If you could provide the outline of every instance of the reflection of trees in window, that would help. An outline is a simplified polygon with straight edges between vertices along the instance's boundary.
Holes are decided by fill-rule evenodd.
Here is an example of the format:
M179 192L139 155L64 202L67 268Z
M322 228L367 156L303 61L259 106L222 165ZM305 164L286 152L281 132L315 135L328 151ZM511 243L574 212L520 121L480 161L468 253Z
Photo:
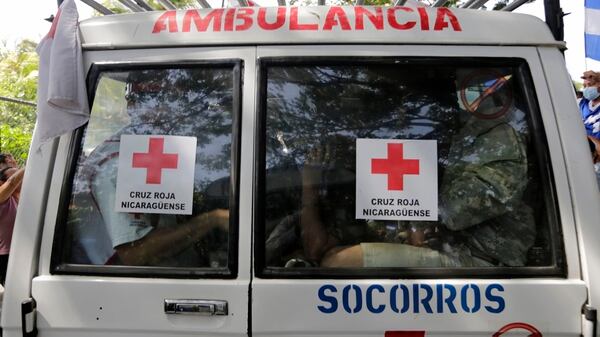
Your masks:
M111 155L110 151L118 151L118 143L108 152L105 144L118 142L122 134L147 135L172 135L196 137L197 141L194 200L194 212L198 213L206 209L229 208L229 184L233 118L233 72L231 67L197 67L199 68L134 70L127 72L105 72L100 75L94 99L91 120L87 128L82 146L84 150L80 155L74 181L66 234L67 242L73 242L71 249L77 249L76 244L69 236L82 232L86 226L101 226L102 220L93 218L95 205L91 196L91 176L107 168L104 164ZM77 251L69 252L65 251L68 261L85 263L90 261L76 261L83 254ZM114 186L105 190L95 193L114 193Z
M127 98L131 124L119 133L180 135L197 137L197 159L198 173L213 180L229 174L231 143L233 104L233 76L230 68L200 68L196 69L171 69L132 71L128 75L128 87ZM207 188L197 178L198 189Z
M197 137L197 163L201 168L198 173L216 179L229 174L230 161L233 105L233 76L230 68L201 68L199 69L177 69L143 70L127 72L109 72L101 75L93 106L93 112L99 116L92 116L92 120L86 131L84 149L91 142L99 144L106 140L118 141L121 134L156 134L190 136ZM111 112L115 107L115 99L128 105L124 110ZM117 132L99 139L98 134L106 134L107 125L118 125L109 127ZM121 85L115 85L115 78L120 79ZM198 178L196 183L200 184L202 179ZM85 158L81 156L80 165Z
M115 76L104 73L100 75L96 89L95 98L91 113L88 129L95 131L86 133L86 147L83 151L88 154L97 146L116 132L125 125L129 123L129 117L126 110L127 106L124 96L125 88L125 83L116 79L126 77L126 73L119 73Z
M457 114L457 103L454 69L444 68L429 70L419 66L389 65L359 65L355 66L276 66L268 68L266 105L267 113L266 161L265 228L270 248L294 250L283 242L285 235L281 237L273 230L277 225L279 230L294 217L283 218L297 211L301 207L302 183L300 168L306 164L307 155L313 148L326 146L330 157L325 164L320 184L319 210L326 223L336 223L342 228L351 228L351 232L364 229L363 224L354 224L355 176L355 138L407 139L437 139L440 164L445 164ZM270 249L267 254L269 259L277 255Z
M303 208L301 167L308 164L319 171L315 192L318 196L313 202L321 220L334 235L344 228L360 227L354 216L355 138L408 139L435 139L438 145L438 186L450 192L440 195L440 208L447 207L452 200L463 201L449 187L459 190L459 180L452 175L458 173L464 176L465 196L473 200L483 200L474 212L461 212L461 218L477 222L479 242L489 241L496 245L485 246L486 254L499 247L510 247L501 241L524 248L517 254L520 263L531 266L550 266L553 252L552 241L549 225L548 198L540 198L546 191L540 178L545 176L536 152L545 149L536 149L531 138L531 106L524 100L528 85L512 66L472 66L464 67L437 65L422 66L400 60L393 64L357 64L348 66L306 65L267 65L265 217L265 255L267 266L284 266L291 258L302 257L301 229L298 221ZM313 148L322 148L324 144L336 151L328 151L328 160L307 161ZM482 234L493 221L497 221L508 235L488 234L489 240ZM440 231L439 235L450 241L459 236ZM536 211L532 217L517 217L530 208ZM493 213L485 209L495 202ZM372 240L362 235L356 235L366 242ZM448 158L452 140L453 158ZM503 251L501 256L513 263ZM531 239L533 232L537 232L534 243ZM514 224L520 230L508 230ZM341 240L345 245L357 242ZM497 130L505 130L509 138ZM460 98L461 90L465 91L465 97ZM469 208L477 203L468 201ZM515 253L517 249L503 248Z
M437 139L440 144L447 144L451 136L448 131L455 118L456 97L452 72L446 69L427 70L421 67L368 65L364 66L304 66L270 67L268 71L267 116L267 167L283 166L292 164L301 165L309 148L331 135L335 134L352 138L389 138ZM446 152L441 148L441 154Z

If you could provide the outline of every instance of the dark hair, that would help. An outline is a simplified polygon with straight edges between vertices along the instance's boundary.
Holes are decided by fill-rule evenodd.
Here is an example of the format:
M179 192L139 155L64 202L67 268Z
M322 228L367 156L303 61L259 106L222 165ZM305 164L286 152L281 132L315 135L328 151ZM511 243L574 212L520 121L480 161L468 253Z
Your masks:
M8 179L8 177L6 177L6 171L14 167L6 167L0 170L0 181L7 181Z
M592 156L594 162L595 164L597 159L598 153L595 143L592 140L588 138L588 143Z

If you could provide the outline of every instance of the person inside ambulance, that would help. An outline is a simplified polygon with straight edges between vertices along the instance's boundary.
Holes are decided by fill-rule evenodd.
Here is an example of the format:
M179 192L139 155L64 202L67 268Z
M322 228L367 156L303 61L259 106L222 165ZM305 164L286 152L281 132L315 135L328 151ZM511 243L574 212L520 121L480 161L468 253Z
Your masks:
M97 264L118 264L134 266L195 267L208 267L209 262L199 254L203 247L198 247L200 241L215 230L228 231L229 225L229 211L219 206L207 207L194 206L194 216L188 216L165 214L115 212L116 185L120 140L120 135L141 135L146 134L169 135L190 135L198 131L192 128L198 123L191 120L194 110L185 104L173 101L186 97L188 89L178 86L178 80L186 75L173 70L130 72L127 78L126 95L129 123L96 147L84 161L77 182L75 197L72 201L72 208L79 211L72 216L77 223L74 227L74 235L79 243L73 249L73 255L82 262ZM195 192L198 198L206 197L201 192ZM218 244L226 249L227 245L226 241Z
M453 134L446 166L443 170L439 192L439 222L400 222L394 228L395 233L386 235L376 242L365 240L359 244L346 244L328 232L319 215L319 210L314 207L318 198L318 175L307 165L303 172L304 185L302 199L303 210L302 221L302 240L307 258L322 267L463 267L526 266L528 251L534 244L536 233L533 211L523 199L528 182L527 142L528 131L524 113L513 100L510 76L501 76L491 73L463 89L462 108L458 113L461 127ZM386 231L386 225L379 221L368 220L370 228L383 228L382 233ZM461 74L457 74L458 83L462 83ZM318 162L323 158L318 155L313 158Z
M325 246L340 246L356 245L366 241L373 242L381 241L381 227L355 218L356 185L356 138L436 139L440 155L439 164L443 165L449 149L451 133L447 132L453 122L457 105L452 67L373 66L372 65L327 65L294 67L292 72L285 67L271 69L267 89L267 118L265 199L265 261L269 267L303 267L319 265L321 245L308 244L304 248L302 243L316 237L308 233L313 230L326 232L330 241ZM323 226L313 226L310 217L317 218ZM316 196L310 199L302 190L312 190ZM317 248L315 253L310 248Z

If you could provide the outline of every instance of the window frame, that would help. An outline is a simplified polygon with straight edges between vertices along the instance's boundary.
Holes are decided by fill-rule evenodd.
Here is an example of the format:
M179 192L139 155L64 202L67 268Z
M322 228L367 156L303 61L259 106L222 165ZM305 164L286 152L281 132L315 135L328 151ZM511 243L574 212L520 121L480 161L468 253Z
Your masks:
M230 170L229 205L230 217L228 243L228 262L226 267L220 268L197 268L112 265L90 265L63 263L63 249L67 245L66 232L69 208L78 161L83 147L82 141L87 130L88 122L75 131L69 146L66 169L62 183L55 228L52 243L52 251L50 263L50 274L57 275L83 275L152 278L153 277L187 279L237 279L238 271L240 184L240 158L243 79L244 60L235 58L223 58L225 59L184 61L152 62L100 62L92 64L86 80L88 91L88 100L91 112L100 76L103 72L129 71L155 69L168 69L221 68L230 69L233 77L232 117Z
M493 57L433 56L429 57L405 56L375 56L371 57L357 56L271 56L260 58L257 65L257 120L255 150L254 202L255 206L254 219L254 271L257 277L269 279L317 279L321 278L340 279L395 279L399 278L414 279L480 278L487 279L498 278L567 277L566 254L562 232L557 194L548 145L534 83L527 60L519 57ZM531 129L531 144L535 149L534 157L537 161L540 185L546 207L544 216L547 220L551 260L551 266L506 267L420 268L407 267L397 268L320 268L316 267L296 268L274 267L266 266L265 245L266 171L267 71L270 66L346 66L391 65L395 64L451 65L473 67L511 67L519 78L521 93L528 108L530 117L528 121Z

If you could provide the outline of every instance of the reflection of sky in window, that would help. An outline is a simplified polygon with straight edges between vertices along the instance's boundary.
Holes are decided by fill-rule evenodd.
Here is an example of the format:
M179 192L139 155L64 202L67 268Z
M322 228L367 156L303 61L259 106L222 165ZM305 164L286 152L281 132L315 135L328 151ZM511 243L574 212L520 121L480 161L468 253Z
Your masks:
M229 176L229 165L223 165L227 168L221 169L209 168L207 165L203 164L202 159L221 156L224 147L231 145L231 136L220 136L211 138L211 142L203 146L198 146L196 152L195 179L195 184L200 185L202 180L207 180L214 181L221 178ZM228 151L227 156L227 160L229 160L231 154Z
M284 100L281 104L282 110L278 109L270 110L282 115L271 117L282 118L290 118L294 115L299 115L304 118L311 119L311 114L315 112L317 106L310 95L304 95L307 91L311 90L310 85L305 86L294 82L298 79L281 71L277 68L273 68L270 73L275 74L274 79L268 81L269 103L276 104L274 100ZM401 120L405 118L404 107L389 107L391 110L389 116L397 116L398 122L391 125L389 121L373 121L368 120L364 122L383 123L380 127L372 130L371 137L387 139L400 138L422 138L433 132L440 122L431 119L430 109L434 104L422 104L417 101L423 97L417 97L415 102L408 102L407 108L411 109L411 122L407 125L402 125ZM369 75L373 75L360 66L354 71L342 71L353 68L348 67L344 69L324 67L319 67L317 72L312 70L315 68L307 68L306 74L312 76L312 81L324 83L334 86L342 86L347 85L345 79L363 81L369 80ZM267 162L278 156L287 156L293 152L294 142L287 141L284 136L291 137L303 136L293 133L296 131L285 128L285 130L268 130L269 138L277 135L276 148L270 149L267 153ZM361 98L355 97L323 97L324 100L341 101L342 105L347 102L349 112L355 109L363 103ZM331 130L330 134L335 134L355 138L360 137L360 132L356 130ZM300 111L294 108L294 104L298 99L311 100L303 102L309 111ZM368 85L352 85L358 89L355 93L358 97L361 90L370 90ZM311 137L321 137L326 135L318 134L320 125L315 125ZM302 153L298 153L295 158L297 163L303 163ZM389 84L399 86L403 83ZM286 75L291 78L286 82ZM334 125L339 121L331 121ZM333 126L329 125L330 130Z
M463 103L460 97L460 91L443 92L431 90L427 91L426 86L410 77L411 72L419 73L417 68L401 72L408 77L396 77L381 75L376 71L370 71L369 66L350 66L344 67L309 66L305 67L289 67L286 72L282 66L269 69L269 78L267 91L268 119L271 124L267 124L267 168L294 163L299 166L304 164L306 151L333 135L338 135L350 138L411 139L436 139L447 147L453 134L457 131L455 123L459 118L458 114ZM486 89L496 84L502 93L506 93L508 85L493 75L479 78L479 83L473 83L465 92L468 101L475 101ZM522 112L511 108L512 115L508 116L507 121L516 131L527 133L526 115ZM382 88L388 89L390 93L399 92L390 88L401 88L402 100L393 100L394 96L377 96L379 101L374 104L368 97ZM336 120L329 116L336 116L340 109L352 115L353 120L350 124L344 118ZM319 88L327 86L329 93L339 91L339 95L320 96ZM468 68L456 68L456 73L472 73ZM295 128L295 120L304 121L304 127ZM364 109L374 108L384 110L370 112L364 115ZM509 74L502 78L509 81L513 76ZM498 73L508 74L506 68L502 73L498 68ZM484 103L493 98L489 97Z
M83 151L86 156L90 154L94 148L115 133L125 125L129 123L129 116L125 113L126 109L126 102L123 94L125 93L125 82L117 80L127 76L125 72L105 73L100 75L95 98L93 104L89 123L87 128L94 131L91 133L86 131L85 141Z
M232 93L228 83L232 81L227 69L201 70L215 76L218 80L214 91L201 88L182 90L173 87L163 88L160 94L149 93L138 96L137 105L133 106L127 104L125 97L125 82L112 79L116 78L127 79L129 72L114 73L108 72L100 75L90 121L87 128L83 148L83 154L86 158L98 145L111 138L118 138L120 134L165 134L204 137L204 144L200 143L197 149L197 163L195 169L195 186L229 176L231 152L231 107L222 105L223 98ZM192 80L190 70L172 70L166 73L167 84L185 80ZM203 126L211 116L221 116L220 125L230 130L228 134L220 135L221 131L209 132L210 126ZM195 88L202 84L194 83ZM200 134L198 130L205 131Z

